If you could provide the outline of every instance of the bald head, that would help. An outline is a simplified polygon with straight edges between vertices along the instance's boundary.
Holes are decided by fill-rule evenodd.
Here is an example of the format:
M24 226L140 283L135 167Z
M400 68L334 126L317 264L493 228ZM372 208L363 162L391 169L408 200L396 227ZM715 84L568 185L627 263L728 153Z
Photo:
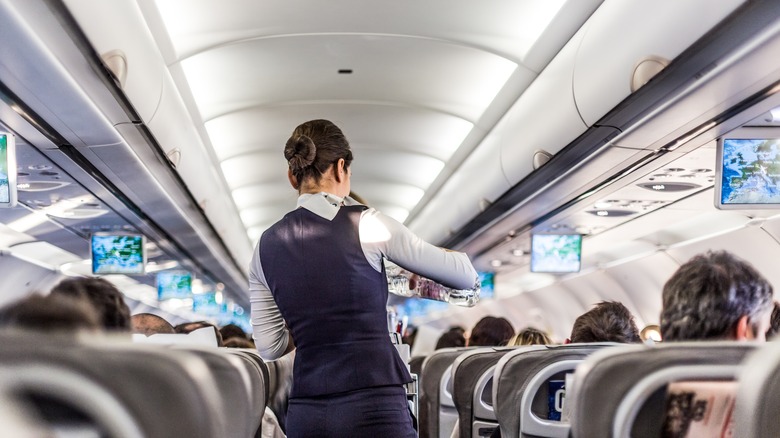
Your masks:
M142 334L148 336L155 334L174 334L175 332L173 326L164 319L156 315L148 313L142 313L131 316L132 332Z

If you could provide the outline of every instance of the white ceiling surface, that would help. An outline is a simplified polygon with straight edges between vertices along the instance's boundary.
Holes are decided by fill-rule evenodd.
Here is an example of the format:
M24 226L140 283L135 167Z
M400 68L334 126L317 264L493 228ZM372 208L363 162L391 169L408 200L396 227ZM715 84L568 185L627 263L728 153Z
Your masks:
M354 150L352 188L370 204L403 222L443 170L453 171L470 151L459 151L468 135L492 130L481 119L501 97L502 88L516 94L517 85L505 87L509 80L527 87L601 1L495 0L489 3L443 0L421 2L345 0L325 2L278 1L232 1L227 8L224 3L202 0L183 3L171 0L137 0L181 94L192 98L188 109L195 123L201 123L232 195L250 239L256 240L262 231L294 207L296 195L287 183L282 148L295 126L313 118L329 118L343 129ZM353 69L353 74L338 74L338 69Z

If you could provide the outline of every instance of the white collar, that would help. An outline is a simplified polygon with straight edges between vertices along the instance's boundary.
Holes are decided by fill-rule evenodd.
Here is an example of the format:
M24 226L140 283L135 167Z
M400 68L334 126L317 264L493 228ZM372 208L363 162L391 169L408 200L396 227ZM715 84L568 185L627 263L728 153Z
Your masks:
M360 204L349 197L343 198L333 194L325 192L309 193L301 194L297 201L297 207L306 209L326 219L331 220L336 216L341 206L348 205L355 205Z

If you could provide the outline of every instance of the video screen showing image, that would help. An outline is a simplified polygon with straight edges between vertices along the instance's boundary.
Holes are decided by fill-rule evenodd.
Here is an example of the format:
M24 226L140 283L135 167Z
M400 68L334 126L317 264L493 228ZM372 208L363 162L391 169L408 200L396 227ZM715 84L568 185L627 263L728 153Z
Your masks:
M488 299L494 297L494 282L495 274L492 272L480 272L478 273L480 284L480 299Z
M780 143L780 139L723 139L722 144L721 182L719 203L723 205L738 204L780 204Z
M193 278L191 273L186 271L163 271L156 274L156 281L158 296L158 300L177 299L192 298L192 286Z
M582 235L575 235L533 234L532 239L531 266L531 271L537 273L570 273L579 271L581 263L581 251Z
M0 134L0 203L5 203L7 204L11 202L10 186L8 166L8 155L9 157L8 149L9 139L7 134Z
M144 238L140 235L107 235L97 234L92 236L91 241L92 263L92 272L95 274L143 274L145 270L144 243Z

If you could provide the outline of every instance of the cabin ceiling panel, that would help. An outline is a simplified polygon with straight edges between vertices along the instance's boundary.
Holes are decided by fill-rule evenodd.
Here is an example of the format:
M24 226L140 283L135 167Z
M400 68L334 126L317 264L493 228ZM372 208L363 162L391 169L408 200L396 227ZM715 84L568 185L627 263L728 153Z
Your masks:
M237 41L273 35L340 32L415 35L436 39L458 41L462 44L491 50L517 60L526 60L540 70L560 46L548 44L569 37L601 2L601 0L493 0L489 7L467 0L432 0L424 2L403 1L397 2L354 0L338 0L326 2L290 2L282 0L266 0L262 2L247 0L233 1L230 8L208 0L190 1L184 9L180 2L169 0L155 0L155 4L173 42L174 57L183 58L215 46Z
M325 103L293 104L251 108L217 117L204 123L218 159L222 160L260 148L266 148L281 155L285 143L296 126L304 121L324 118L337 124L346 135L356 157L360 158L360 151L366 149L399 150L426 154L444 161L449 159L474 125L466 120L427 108L399 105L333 101Z
M518 65L505 58L480 50L435 40L395 36L330 34L326 35L301 35L251 40L212 49L181 61L188 82L204 121L232 111L263 104L284 102L346 100L386 102L407 102L438 109L472 121L477 120ZM353 74L339 74L339 69L351 69Z
M276 181L269 183L254 184L238 188L232 191L232 197L238 209L241 210L251 207L269 204L273 204L277 202L295 202L298 196L297 192L290 184L286 178L281 177Z

